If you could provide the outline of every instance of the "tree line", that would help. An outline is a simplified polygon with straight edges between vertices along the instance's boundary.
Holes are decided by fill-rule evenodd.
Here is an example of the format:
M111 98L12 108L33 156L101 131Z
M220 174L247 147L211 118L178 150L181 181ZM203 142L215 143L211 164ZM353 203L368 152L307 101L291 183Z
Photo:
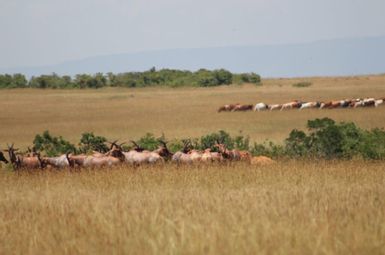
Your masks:
M142 72L109 73L83 74L78 74L73 77L66 75L61 76L55 73L47 75L33 76L28 81L23 74L0 74L0 88L39 88L43 89L48 88L58 89L73 88L78 88L82 89L86 88L119 87L126 87L130 88L154 86L166 86L173 87L188 86L207 87L223 85L249 83L260 84L261 78L257 73L232 73L228 70L222 69L213 70L201 69L195 72L183 70L167 69L156 70L154 67L149 70Z

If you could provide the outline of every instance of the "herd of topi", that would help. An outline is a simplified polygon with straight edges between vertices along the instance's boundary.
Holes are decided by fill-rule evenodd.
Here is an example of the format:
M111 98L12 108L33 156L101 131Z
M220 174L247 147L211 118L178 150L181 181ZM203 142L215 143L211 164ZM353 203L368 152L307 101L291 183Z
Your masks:
M169 161L179 164L188 164L222 162L244 161L256 165L268 165L275 162L268 157L262 156L254 157L247 151L243 151L234 149L230 150L222 143L218 143L214 146L218 149L218 152L214 152L208 149L202 151L193 149L189 142L185 142L183 149L173 154L168 150L166 142L161 140L157 150L151 151L142 148L136 143L133 140L134 148L126 152L121 146L125 143L119 144L115 141L110 143L111 145L108 153L102 153L94 151L92 155L81 154L75 155L67 153L57 157L42 157L40 153L29 149L27 153L18 153L18 149L14 148L14 145L8 145L8 149L4 150L10 156L8 161L1 150L0 153L0 160L8 164L12 164L13 169L17 170L22 169L40 169L51 168L55 169L70 168L97 168L108 167L127 164L125 165L137 166L149 164L157 164Z
M268 110L272 111L275 110L298 109L302 110L305 109L327 109L346 108L369 107L377 107L385 103L384 102L385 98L378 99L372 98L360 98L356 99L347 99L334 101L324 102L315 101L313 102L303 102L299 100L294 100L291 102L283 104L272 104L258 103L255 105L249 104L251 105L235 104L229 104L222 106L218 109L218 112L226 112L249 111L253 110L256 111L261 111Z

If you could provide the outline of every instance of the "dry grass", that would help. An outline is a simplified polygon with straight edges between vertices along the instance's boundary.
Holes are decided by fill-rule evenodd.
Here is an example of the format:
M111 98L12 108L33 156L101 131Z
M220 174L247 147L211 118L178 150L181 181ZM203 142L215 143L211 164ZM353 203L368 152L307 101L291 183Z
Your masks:
M299 162L291 161L263 167L254 167L250 165L177 167L173 165L135 169L124 167L106 170L84 170L80 172L55 172L17 173L0 170L0 254L259 254L383 254L385 249L385 168L383 162L344 161L328 162ZM241 130L255 140L262 141L267 138L280 142L292 128L304 128L308 119L327 116L337 120L353 121L363 128L385 127L385 108L345 110L318 110L263 113L216 113L217 106L227 103L283 102L298 98L304 100L326 100L350 97L385 96L385 76L342 78L314 78L305 80L312 82L312 87L295 89L292 85L301 79L265 80L262 88L249 85L202 89L194 88L172 89L133 89L71 90L0 90L0 143L15 142L19 148L30 144L34 135L48 129L55 135L62 135L73 142L78 142L81 132L90 131L111 138L127 139L138 138L148 131L159 135L163 132L168 137L196 137L222 128L234 134Z
M383 254L385 247L385 174L383 163L358 162L297 162L293 161L260 168L244 165L177 168L170 165L158 168L94 170L78 172L42 172L33 174L23 173L19 175L2 171L0 177L0 254Z
M307 88L295 88L291 85L302 80L298 79L284 79L264 80L261 88L252 85L211 88L192 88L170 89L165 88L129 89L73 90L0 90L0 142L3 147L5 142L15 142L18 146L25 147L31 143L35 135L49 129L54 135L62 135L73 142L77 142L82 132L91 131L110 138L124 140L138 138L149 132L159 135L163 133L169 138L198 137L205 134L223 129L235 135L240 131L259 142L269 139L280 143L293 128L304 128L308 119L327 116L340 121L354 121L362 128L385 127L385 107L370 109L315 110L279 112L217 113L217 108L226 103L254 103L262 101L268 103L277 103L289 101L296 98L304 100L326 100L372 96L385 97L385 76L373 76L369 77L325 78L305 79L313 84Z

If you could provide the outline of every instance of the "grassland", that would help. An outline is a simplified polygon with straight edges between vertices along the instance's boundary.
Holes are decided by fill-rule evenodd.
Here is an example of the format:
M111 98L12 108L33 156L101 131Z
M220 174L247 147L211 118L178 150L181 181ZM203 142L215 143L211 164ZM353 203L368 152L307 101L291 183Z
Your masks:
M179 167L169 164L162 166L137 168L123 167L75 172L65 171L12 172L4 169L0 169L0 254L260 254L385 254L385 162L345 161L279 161L276 165L260 167L244 164ZM327 100L350 97L385 96L385 76L322 78L305 79L313 84L305 89L291 86L302 79L278 79L264 80L262 88L249 85L203 89L199 88L165 89L161 88L141 89L62 90L0 90L0 146L14 141L19 148L30 144L35 134L48 129L55 135L62 135L73 142L78 141L82 132L91 131L110 138L123 140L137 138L149 131L157 135L164 133L168 138L196 137L222 128L236 135L240 130L257 142L269 139L280 142L292 128L304 128L307 120L319 117L330 117L338 121L353 121L363 128L385 127L385 107L372 109L319 110L276 112L216 113L217 106L227 103L283 102L298 98L304 100Z
M321 78L305 79L313 84L309 88L296 88L291 85L300 82L300 79L278 79L264 80L261 87L250 85L240 86L236 85L213 88L183 88L179 89L161 88L135 89L63 90L0 90L0 143L2 147L5 142L15 142L18 146L25 147L31 143L35 135L47 130L56 135L61 135L73 142L77 142L82 132L91 131L109 138L125 140L138 138L149 132L159 135L163 133L169 138L198 137L205 134L223 129L233 134L240 132L259 142L269 139L280 143L293 128L304 128L308 119L319 117L330 117L338 121L354 121L362 128L385 127L385 107L374 109L364 109L316 110L277 112L216 113L218 106L228 103L254 103L258 102L273 103L280 103L296 99L307 101L314 100L326 100L362 97L385 97L385 76L369 76L365 77Z
M0 254L222 254L383 254L385 247L385 174L383 163L353 162L296 162L292 161L266 167L254 167L246 165L186 167L167 166L155 168L128 169L124 168L73 173L67 171L61 172L22 173L18 175L11 173L0 175Z

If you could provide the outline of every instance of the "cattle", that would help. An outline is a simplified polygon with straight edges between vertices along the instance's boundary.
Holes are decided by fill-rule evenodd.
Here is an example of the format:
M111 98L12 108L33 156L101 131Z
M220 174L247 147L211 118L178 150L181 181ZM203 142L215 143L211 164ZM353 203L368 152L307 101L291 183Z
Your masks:
M235 149L231 150L227 149L226 145L222 143L217 143L216 142L215 147L217 147L219 151L222 155L224 159L227 159L231 161L239 161L241 158L240 152L239 151Z
M227 104L223 106L222 106L218 109L218 113L222 112L223 111L229 112L233 110L237 105L240 105L238 104Z
M288 103L283 104L280 110L282 111L283 110L287 109L300 108L302 104L300 101L296 100L293 101Z
M232 110L233 112L240 111L249 111L253 110L253 105L236 105L236 107Z
M256 156L251 158L250 163L251 165L262 166L271 165L275 163L275 161L268 157L264 156Z
M273 105L268 105L268 109L271 111L276 110L278 110L282 108L282 105L280 104L271 104Z
M321 104L319 103L321 102L306 102L308 103L303 103L299 109L301 110L305 109L318 108L319 108Z
M16 151L19 149L15 149L13 143L11 146L7 144L8 148L9 149L5 150L9 155L9 157L14 169L19 169L23 168L28 169L40 169L44 167L44 165L42 161L39 153L36 153L36 156L26 156L16 155Z
M0 162L5 162L7 165L9 163L7 159L5 157L2 151L0 151Z
M257 103L254 107L254 111L263 111L268 109L269 107L267 104L263 103Z

